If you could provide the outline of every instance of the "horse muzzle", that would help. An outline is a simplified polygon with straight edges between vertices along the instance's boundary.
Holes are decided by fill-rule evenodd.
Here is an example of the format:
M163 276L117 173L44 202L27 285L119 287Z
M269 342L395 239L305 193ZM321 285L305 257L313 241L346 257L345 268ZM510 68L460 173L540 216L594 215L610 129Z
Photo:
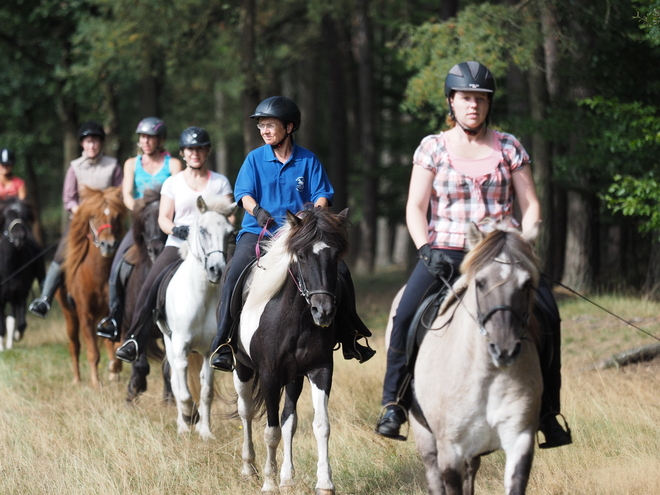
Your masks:
M218 251L209 254L205 264L205 268L207 276L209 282L213 284L217 284L219 283L226 265L224 253Z
M108 241L104 240L100 240L98 246L101 255L106 258L112 258L114 255L118 246L116 245L118 244L116 240Z
M310 298L310 309L314 324L323 327L329 326L332 322L336 313L336 305L334 296L323 293L321 294L313 294Z
M522 342L519 340L506 345L498 344L494 342L490 342L488 345L488 351L491 357L493 364L498 368L504 368L512 366L517 360L521 353L522 347Z

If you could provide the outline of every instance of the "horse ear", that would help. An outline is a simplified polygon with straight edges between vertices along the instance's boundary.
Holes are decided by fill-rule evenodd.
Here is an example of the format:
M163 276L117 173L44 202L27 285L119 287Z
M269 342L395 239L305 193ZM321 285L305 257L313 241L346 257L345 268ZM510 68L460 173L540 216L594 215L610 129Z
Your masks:
M537 220L532 227L522 232L523 239L533 246L534 246L539 233L540 227L542 220Z
M289 223L292 227L294 227L298 225L303 221L294 214L288 210L287 211L287 219Z
M340 212L337 216L341 218L343 220L341 221L346 221L348 217L349 208L346 208Z
M199 211L203 214L207 212L208 208L202 196L200 194L197 199L197 207Z
M473 248L483 239L484 235L482 231L479 228L476 223L472 222L468 225L467 238L469 249Z

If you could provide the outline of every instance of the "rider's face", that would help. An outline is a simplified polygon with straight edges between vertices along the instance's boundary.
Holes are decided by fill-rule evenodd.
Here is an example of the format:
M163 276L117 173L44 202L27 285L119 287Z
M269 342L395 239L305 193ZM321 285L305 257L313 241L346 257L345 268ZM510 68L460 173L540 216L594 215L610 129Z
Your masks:
M205 163L210 151L210 147L206 146L201 147L184 147L182 150L185 163L192 168L197 169L201 168Z
M475 128L482 124L486 118L490 104L490 100L487 93L483 92L469 91L456 91L450 102L453 107L455 117L460 123L469 128Z
M286 130L282 121L278 119L269 117L269 118L259 118L260 133L262 138L267 145L275 145L283 140L286 135ZM289 131L290 133L294 124L288 123Z
M100 154L102 150L103 146L103 140L99 136L95 136L85 136L81 141L81 145L85 154L88 158L93 159L97 158Z
M149 155L159 151L162 142L160 136L155 136L144 134L139 134L139 139L138 144L144 154Z

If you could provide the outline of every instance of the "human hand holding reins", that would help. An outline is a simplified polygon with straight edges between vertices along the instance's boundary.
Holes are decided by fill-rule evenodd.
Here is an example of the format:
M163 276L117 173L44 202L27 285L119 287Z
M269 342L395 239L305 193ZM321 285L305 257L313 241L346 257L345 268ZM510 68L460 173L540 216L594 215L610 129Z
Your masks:
M453 269L453 263L449 257L439 249L432 249L429 243L422 245L418 252L419 257L426 266L430 274L439 279L442 278L446 279L451 276Z
M173 235L178 238L184 240L186 240L189 234L189 227L185 225L181 225L183 226L176 226L172 228L172 235Z
M252 214L256 219L259 225L259 226L263 228L267 226L269 222L274 222L274 221L270 213L258 204L256 204L252 211Z

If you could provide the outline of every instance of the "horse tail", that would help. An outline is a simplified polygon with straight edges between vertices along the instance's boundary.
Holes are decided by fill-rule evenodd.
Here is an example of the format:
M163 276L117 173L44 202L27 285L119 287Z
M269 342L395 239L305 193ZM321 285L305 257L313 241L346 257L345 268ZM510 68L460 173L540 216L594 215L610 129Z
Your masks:
M253 419L261 419L266 413L264 396L261 392L259 377L259 374L255 369L254 374L252 392L252 396L254 407L254 415ZM238 409L237 407L238 395L232 388L231 390L225 390L226 393L220 392L218 396L222 402L232 407L230 411L221 415L222 419L232 419L239 418Z

